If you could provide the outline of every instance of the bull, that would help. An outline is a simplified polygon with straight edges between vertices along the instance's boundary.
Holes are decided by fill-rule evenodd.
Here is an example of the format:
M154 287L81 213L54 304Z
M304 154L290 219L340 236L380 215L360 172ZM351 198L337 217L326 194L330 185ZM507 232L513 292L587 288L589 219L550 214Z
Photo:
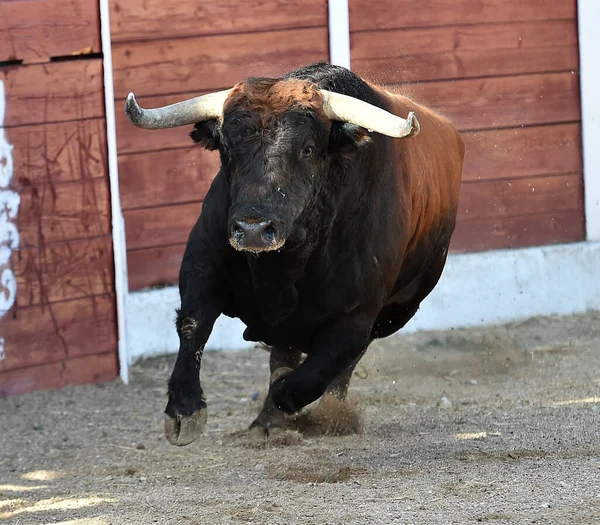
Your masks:
M246 326L243 338L270 346L271 383L261 412L250 427L266 438L285 426L285 414L293 414L327 393L345 401L352 371L372 341L398 332L415 314L424 298L432 291L441 276L455 224L464 151L463 140L450 122L430 109L366 81L345 68L321 63L298 69L280 78L249 78L231 88L156 109L141 109L131 93L126 102L126 114L135 125L149 130L195 124L189 136L206 149L219 151L221 167L205 197L201 214L190 233L179 273L181 308L177 310L176 327L181 346L168 385L168 400L165 411L165 434L171 444L188 445L202 432L207 420L207 407L200 379L202 352L219 314L241 319Z

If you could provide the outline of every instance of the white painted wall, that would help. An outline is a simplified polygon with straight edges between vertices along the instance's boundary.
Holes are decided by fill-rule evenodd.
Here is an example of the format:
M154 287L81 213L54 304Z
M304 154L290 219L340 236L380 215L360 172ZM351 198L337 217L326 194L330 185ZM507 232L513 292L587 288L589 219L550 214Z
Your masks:
M13 161L12 154L13 146L8 143L3 125L6 112L6 101L4 83L0 79L0 319L5 316L15 302L17 290L17 285L15 277L10 265L12 251L19 248L19 233L14 222L17 215L20 203L20 195L9 188L13 173ZM6 342L4 337L0 337L0 361L4 359Z
M600 241L600 90L600 0L578 0L579 36L581 80L581 96L583 139L584 180L586 224L587 240Z

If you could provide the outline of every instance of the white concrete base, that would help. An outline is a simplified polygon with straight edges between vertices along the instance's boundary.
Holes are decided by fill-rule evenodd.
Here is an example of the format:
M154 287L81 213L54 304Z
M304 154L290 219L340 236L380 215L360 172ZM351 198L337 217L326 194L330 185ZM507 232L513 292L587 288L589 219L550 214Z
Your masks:
M574 244L450 256L443 275L437 287L422 304L421 309L401 333L423 330L446 329L508 322L533 316L559 314L566 315L600 308L600 243L585 242ZM179 342L174 327L175 309L180 305L176 286L163 289L130 293L127 303L127 337L130 362L142 357L177 351ZM218 320L206 348L223 350L247 348L255 345L242 340L243 323L223 316Z

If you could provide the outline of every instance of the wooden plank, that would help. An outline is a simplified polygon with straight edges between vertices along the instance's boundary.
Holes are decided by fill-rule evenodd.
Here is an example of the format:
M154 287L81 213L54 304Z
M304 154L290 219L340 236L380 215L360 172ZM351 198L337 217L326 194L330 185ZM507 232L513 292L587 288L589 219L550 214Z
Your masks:
M191 146L185 149L170 150L119 156L119 170L122 205L124 210L144 207L203 200L214 177L218 173L220 166L220 159L218 153L207 151L198 146Z
M175 0L121 0L111 2L111 30L113 42L129 41L217 34L251 32L321 26L327 26L327 0L230 0L226 2L197 2L185 3Z
M391 91L399 93L436 110L448 117L461 130L471 130L489 128L527 126L550 123L571 122L580 120L579 75L570 72L540 74L521 76L482 78L451 81L440 81L392 86Z
M106 131L104 119L91 119L71 122L18 127L5 130L6 138L13 148L14 175L11 183L14 189L47 183L52 184L106 177Z
M452 0L421 0L417 2L410 0L349 0L351 31L360 31L378 29L402 28L485 23L522 21L526 20L575 19L577 15L576 0Z
M448 116L459 129L473 129L541 124L580 120L579 87L579 75L569 72L502 77L428 82L387 86L391 91L400 93L437 110ZM192 144L189 134L193 126L162 130L144 130L134 127L125 116L122 103L117 103L116 122L119 153L128 153L188 147ZM138 100L143 107L157 107L177 102L199 94L195 92L175 95L143 97Z
M115 92L116 99L124 99L130 90L140 95L153 95L217 89L223 86L230 86L249 76L277 76L302 65L319 60L328 58L328 30L324 27L237 35L224 35L121 44L113 45Z
M529 22L506 24L443 27L430 29L401 30L354 33L351 39L352 68L360 75L378 83L395 83L413 81L466 78L473 77L577 70L579 61L577 27L576 20Z
M38 390L62 388L69 385L80 385L111 381L118 376L118 363L116 351L67 360L63 362L47 364L23 369L0 373L0 398L9 396L22 394Z
M74 0L12 0L8 2L0 2L0 61L21 60L28 62L46 62L48 58L78 54L100 53L101 49L99 11L97 2Z
M500 181L468 182L462 185L460 197L459 221L501 218L525 214L532 215L568 211L583 211L583 181L581 172L563 175Z
M190 147L194 144L188 134L193 130L193 125L167 129L155 130L146 130L133 126L124 114L124 101L117 101L115 109L117 141L119 154L152 151L157 150ZM153 108L175 103L205 93L205 91L199 91L172 95L144 96L135 98L142 107Z
M128 250L164 246L185 243L191 230L200 214L202 206L201 201L187 204L181 204L133 210L124 212L127 243Z
M130 291L138 290L150 287L156 287L166 285L176 285L178 282L181 262L185 248L185 244L178 244L178 245L130 251L127 254L129 285Z
M70 239L94 237L111 234L110 201L108 180L99 178L59 184L46 184L21 188L19 192L21 199L17 221L21 248L46 245Z
M27 248L14 252L12 259L12 266L17 282L17 294L16 301L17 307L26 307L80 298L95 295L114 293L112 241L110 236L57 243L38 248Z
M57 62L45 64L22 66L9 66L0 68L0 79L5 83L6 103L6 112L4 127L87 119L98 117L104 118L104 95L102 65L102 59L98 59Z
M542 214L459 222L452 238L451 251L456 252L466 252L513 248L582 241L585 237L585 227L584 212L579 211L554 212Z
M117 336L115 300L114 295L106 295L26 308L17 308L0 321L0 329L5 342L5 359L0 362L0 374L7 371L40 365L46 363L54 363L67 359L107 352L116 352Z
M577 124L561 124L557 125L463 133L466 149L465 161L463 169L463 181L528 178L529 177L582 171L581 144L581 126Z

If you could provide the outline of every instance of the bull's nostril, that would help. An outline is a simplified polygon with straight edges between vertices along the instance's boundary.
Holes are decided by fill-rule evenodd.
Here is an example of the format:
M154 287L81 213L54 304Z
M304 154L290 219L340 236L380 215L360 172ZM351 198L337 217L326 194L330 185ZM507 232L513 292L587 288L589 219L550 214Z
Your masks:
M274 243L274 242L276 238L276 233L277 233L275 229L272 225L266 226L262 233L262 237L264 241L270 244Z
M245 233L243 228L242 228L237 222L233 224L232 229L232 233L234 238L239 241L244 237Z

